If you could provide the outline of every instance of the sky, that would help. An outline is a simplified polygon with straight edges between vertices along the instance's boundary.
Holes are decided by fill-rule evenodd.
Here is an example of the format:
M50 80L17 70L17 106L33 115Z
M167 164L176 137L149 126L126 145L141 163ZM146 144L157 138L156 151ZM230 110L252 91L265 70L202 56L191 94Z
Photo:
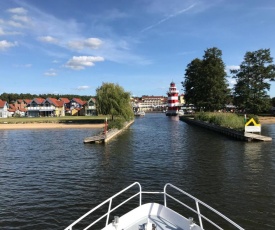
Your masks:
M118 84L134 96L150 95L159 96L166 96L170 83L175 82L180 93L184 93L182 85L186 67L193 59L198 58L202 59L206 49L216 47L222 51L222 58L227 70L237 68L243 60L246 52L262 49L270 49L272 57L275 57L275 1L269 0L137 0L0 0L0 93L63 94L89 95L94 96L97 88L105 82ZM271 88L268 93L271 97L275 97L275 83L271 83ZM231 88L234 84L234 79L228 78Z

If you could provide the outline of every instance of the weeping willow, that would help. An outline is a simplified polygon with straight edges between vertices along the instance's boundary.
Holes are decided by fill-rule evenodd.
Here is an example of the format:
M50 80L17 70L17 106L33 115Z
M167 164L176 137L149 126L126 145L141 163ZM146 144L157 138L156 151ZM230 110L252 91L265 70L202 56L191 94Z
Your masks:
M113 116L112 117L112 121L114 118L114 116L119 116L123 118L127 121L132 120L134 115L133 112L132 107L130 101L130 92L126 92L122 87L117 84L111 83L103 83L102 86L98 87L96 90L97 98L96 102L96 106L98 114L109 115Z

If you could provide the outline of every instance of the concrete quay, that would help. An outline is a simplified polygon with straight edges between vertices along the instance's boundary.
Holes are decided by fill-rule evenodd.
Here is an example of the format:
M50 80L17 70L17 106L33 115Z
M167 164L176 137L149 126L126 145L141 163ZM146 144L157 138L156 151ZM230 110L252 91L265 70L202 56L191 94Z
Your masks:
M247 133L236 131L236 130L223 127L217 126L213 124L204 122L202 121L194 120L193 118L182 116L179 117L180 120L185 122L188 124L194 125L208 129L222 134L238 140L250 142L255 141L272 141L272 138L252 133Z
M83 144L90 143L104 143L104 144L109 142L110 140L118 135L135 122L134 121L133 119L132 121L125 123L124 127L121 129L114 129L108 130L107 134L101 134L94 136L85 138L83 142L85 143Z

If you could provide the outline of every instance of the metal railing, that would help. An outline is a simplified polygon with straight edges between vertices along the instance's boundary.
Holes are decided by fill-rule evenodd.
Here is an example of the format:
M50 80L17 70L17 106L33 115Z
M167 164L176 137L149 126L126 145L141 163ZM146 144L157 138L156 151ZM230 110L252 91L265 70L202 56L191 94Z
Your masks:
M164 204L166 208L167 206L167 196L190 210L198 215L199 223L200 226L203 230L203 224L202 219L206 220L208 222L214 226L218 229L222 230L224 228L222 228L218 225L205 216L201 214L200 209L200 205L202 205L208 209L215 213L222 218L232 225L236 227L238 229L243 230L245 229L241 227L233 221L227 217L210 206L184 191L169 183L164 186ZM166 192L168 186L169 186L173 188L192 199L195 201L196 207L197 210L194 209L170 195Z
M132 184L114 195L97 206L88 212L78 219L65 229L66 230L72 230L74 225L75 225L85 218L86 217L98 209L105 204L108 203L108 211L103 215L97 219L92 223L83 230L85 230L89 229L92 226L98 222L105 217L106 217L106 226L108 225L109 221L110 214L115 210L130 200L139 195L140 197L139 201L139 205L141 205L142 197L142 190L141 185L137 182L136 182ZM118 205L113 208L112 207L112 202L114 198L128 190L134 186L137 185L138 185L139 189L139 192L135 194Z
M164 186L163 192L147 192L142 190L140 183L136 182L117 193L94 208L75 221L64 230L72 230L74 226L105 204L108 204L108 209L106 213L87 226L84 230L87 230L101 220L106 217L105 228L109 223L109 218L111 213L124 204L136 197L139 196L139 206L143 205L142 204L142 194L164 194L164 206L167 207L167 196L175 201L198 215L199 222L199 226L203 229L203 219L217 228L217 229L221 230L224 229L205 216L200 212L200 205L205 207L215 213L222 218L235 227L240 230L245 230L233 221L205 203L184 191L169 183ZM170 187L176 190L194 200L196 205L196 210L167 193L167 188ZM134 186L138 186L139 190L138 192L127 199L120 203L116 206L112 208L112 203L114 198L128 190Z
M27 107L27 110L30 111L51 111L57 109L53 106L38 106L36 107Z

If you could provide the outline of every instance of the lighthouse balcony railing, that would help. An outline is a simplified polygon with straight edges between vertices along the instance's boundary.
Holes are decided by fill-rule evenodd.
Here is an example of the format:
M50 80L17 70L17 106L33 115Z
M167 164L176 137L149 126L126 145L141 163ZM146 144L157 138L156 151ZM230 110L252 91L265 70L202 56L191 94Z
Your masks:
M168 93L179 93L179 90L169 90Z

